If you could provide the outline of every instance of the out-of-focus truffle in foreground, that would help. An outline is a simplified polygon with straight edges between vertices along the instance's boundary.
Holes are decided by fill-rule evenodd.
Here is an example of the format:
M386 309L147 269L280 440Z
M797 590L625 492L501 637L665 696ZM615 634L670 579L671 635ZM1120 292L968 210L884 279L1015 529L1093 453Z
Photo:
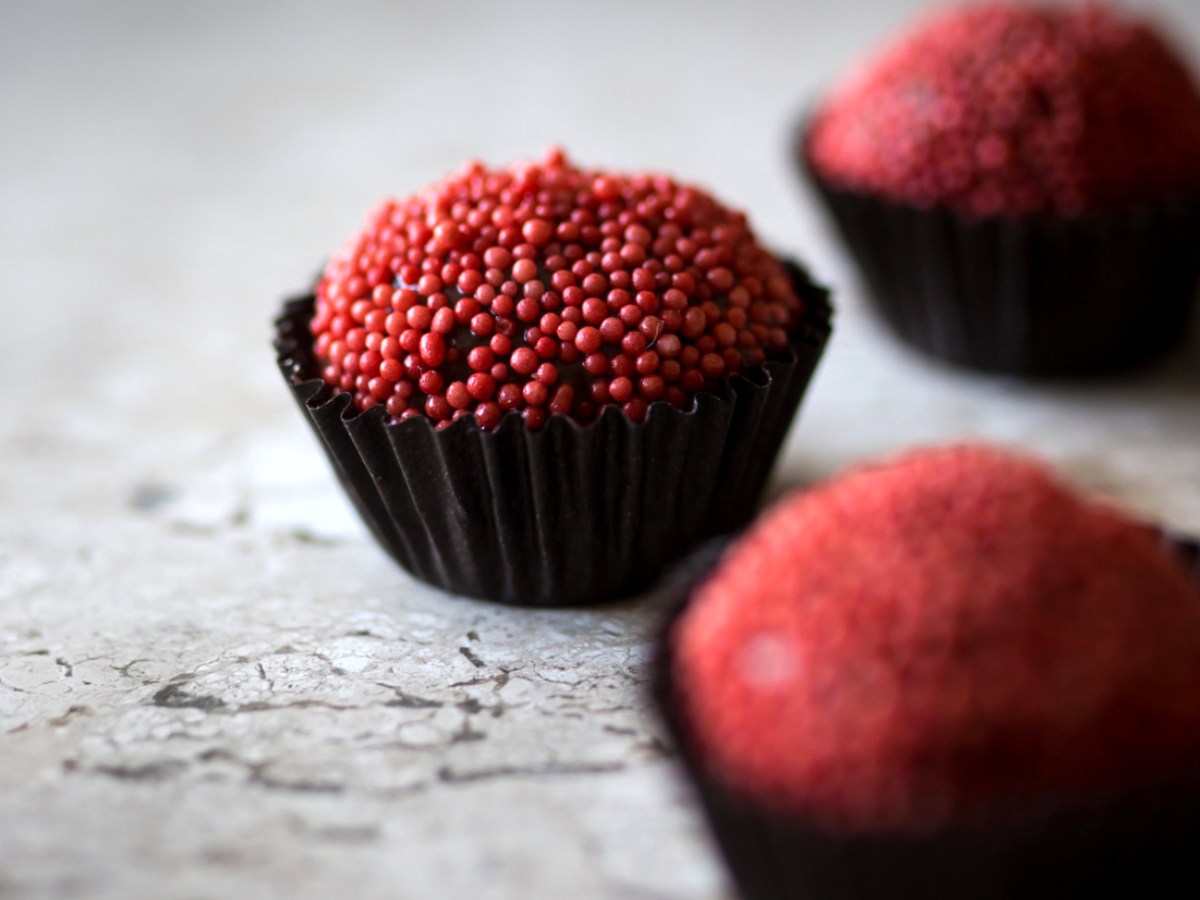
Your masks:
M961 446L918 452L859 470L777 505L731 548L697 589L670 631L664 701L739 878L749 876L751 896L785 896L761 888L763 878L812 878L825 886L863 886L864 896L917 896L939 884L942 896L1042 896L1122 877L1151 859L1171 869L1184 861L1170 855L1200 834L1200 805L1176 806L1182 784L1194 802L1200 763L1200 593L1196 576L1153 530L1072 491L1039 463L985 446Z

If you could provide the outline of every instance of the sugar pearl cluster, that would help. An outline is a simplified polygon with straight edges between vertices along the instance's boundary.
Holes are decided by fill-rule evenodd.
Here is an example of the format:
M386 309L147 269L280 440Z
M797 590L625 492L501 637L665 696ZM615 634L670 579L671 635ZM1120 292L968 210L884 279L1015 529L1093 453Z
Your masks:
M783 265L757 243L742 214L726 208L704 192L661 175L627 175L579 169L553 149L539 162L496 171L474 162L410 198L384 201L329 263L319 283L311 330L324 381L351 395L360 410L382 403L394 420L426 415L441 427L470 414L484 428L494 428L507 410L520 411L531 429L558 413L589 423L605 406L618 405L631 420L642 421L655 400L684 408L698 391L715 388L724 377L763 362L785 348L804 308Z
M1097 5L1054 8L992 4L940 13L886 48L837 91L817 118L807 147L811 162L822 175L845 186L924 206L942 203L976 216L1049 212L1067 215L1118 210L1200 188L1200 95L1183 63L1151 28Z

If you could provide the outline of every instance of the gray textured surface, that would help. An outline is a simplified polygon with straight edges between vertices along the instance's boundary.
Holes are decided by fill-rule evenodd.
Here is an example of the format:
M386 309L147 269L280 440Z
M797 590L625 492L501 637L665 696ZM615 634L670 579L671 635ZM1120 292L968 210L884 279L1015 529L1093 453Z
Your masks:
M599 14L552 4L309 5L7 4L0 6L0 269L5 275L0 447L0 897L435 896L720 897L727 888L642 697L656 602L573 612L512 611L441 595L412 583L372 545L351 515L272 368L267 323L279 295L301 286L379 194L410 190L474 155L498 164L560 141L586 163L670 169L749 209L766 239L800 255L839 290L838 331L780 471L776 491L900 445L975 434L1042 452L1084 483L1183 529L1200 532L1200 339L1156 369L1121 381L1033 386L947 371L897 349L863 312L851 274L790 174L784 142L790 116L853 55L921 3L889 2L806 12L804 4L616 4ZM1181 44L1200 49L1200 11L1192 0L1172 3Z

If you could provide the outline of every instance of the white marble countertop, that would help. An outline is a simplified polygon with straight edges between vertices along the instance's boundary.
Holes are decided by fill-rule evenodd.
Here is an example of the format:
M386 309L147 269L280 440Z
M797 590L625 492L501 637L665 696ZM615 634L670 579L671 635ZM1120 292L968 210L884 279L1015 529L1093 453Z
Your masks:
M750 211L761 235L804 260L837 291L837 331L776 477L775 492L884 451L943 438L987 437L1042 453L1077 479L1179 529L1200 532L1200 333L1161 366L1121 380L1036 385L951 371L899 349L866 313L853 275L790 171L786 142L790 119L846 62L923 3L840 3L818 12L801 3L615 3L596 13L560 4L15 4L0 5L0 269L5 275L0 444L0 897L723 897L729 889L644 698L647 652L658 614L654 601L567 612L515 611L443 595L415 583L378 551L355 520L274 370L268 324L280 296L302 286L379 195L409 191L474 155L499 164L560 142L585 164L672 170ZM1180 44L1200 62L1200 5L1163 2Z

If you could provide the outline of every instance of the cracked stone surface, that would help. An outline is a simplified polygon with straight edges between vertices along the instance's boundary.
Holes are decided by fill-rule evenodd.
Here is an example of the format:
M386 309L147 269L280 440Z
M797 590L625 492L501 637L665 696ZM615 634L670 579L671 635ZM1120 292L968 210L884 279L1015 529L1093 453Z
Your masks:
M273 369L266 326L281 295L300 287L381 193L411 191L472 155L500 163L560 141L584 162L671 169L748 209L764 238L799 255L838 290L837 333L771 488L774 495L899 446L969 436L999 440L1045 455L1083 484L1183 531L1200 532L1200 333L1161 366L1120 379L1035 385L945 370L894 345L865 310L853 273L792 178L784 146L789 119L853 55L923 4L914 0L806 12L802 3L616 5L602 22L548 3L441 5L204 4L6 5L0 39L0 268L6 276L0 451L0 898L401 897L730 897L730 889L645 696L649 649L664 607L657 595L574 611L512 610L442 594L416 583L380 553L354 518ZM543 76L523 63L476 65L495 47L519 47L544 19ZM1167 3L1179 42L1200 60L1200 11L1188 0ZM621 40L627 67L575 66L581 34L600 48Z
M283 873L317 897L369 875L365 895L429 894L433 889L496 896L556 894L567 865L597 892L702 890L711 870L667 877L659 853L685 868L695 830L657 728L645 715L642 697L648 633L654 618L631 602L596 612L522 614L414 588L364 543L326 544L253 532L220 538L141 524L107 537L102 550L43 540L49 561L74 557L74 586L47 570L30 573L20 593L7 596L0 682L6 764L0 774L6 887L19 893L35 888L109 896L156 895L169 872L181 897L276 884ZM558 833L555 869L541 866L539 832ZM606 839L615 827L632 840L618 852ZM332 570L345 573L334 589L313 590ZM380 585L391 583L403 599L379 597ZM236 586L206 573L238 571Z

